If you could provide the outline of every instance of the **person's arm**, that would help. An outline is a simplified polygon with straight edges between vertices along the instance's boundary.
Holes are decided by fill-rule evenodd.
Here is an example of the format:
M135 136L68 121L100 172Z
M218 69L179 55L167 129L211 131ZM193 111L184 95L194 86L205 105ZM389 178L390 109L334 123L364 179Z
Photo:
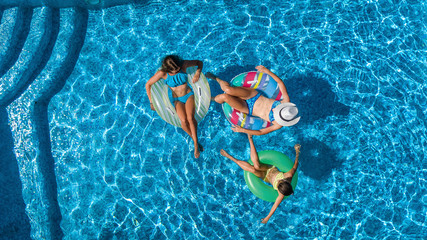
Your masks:
M290 102L290 99L285 85L281 79L275 74L272 71L261 65L260 65L255 68L260 72L265 73L271 76L277 83L282 94L283 98L281 102L283 103L286 102Z
M155 75L150 78L147 82L145 86L146 90L150 103L150 108L153 110L155 110L152 102L151 93L151 86L155 83L161 79L164 74L162 71L159 71L155 73Z
M292 169L290 169L286 174L288 175L289 173L289 177L293 177L293 176L295 173L297 169L299 164L299 160L300 148L301 147L300 144L295 144L294 149L295 147L296 154L295 161L293 166Z
M253 130L245 129L241 127L236 125L232 127L232 131L236 132L240 132L252 135L264 135L274 131L280 129L282 126L278 124L275 124L271 126L263 129L257 130Z
M284 198L284 195L280 193L279 192L279 196L276 199L276 200L269 213L266 217L261 220L262 223L266 224L274 213Z
M198 81L203 68L203 62L199 60L184 60L183 65L183 71L186 72L186 70L188 67L197 66L197 69L193 77L192 82L194 83Z

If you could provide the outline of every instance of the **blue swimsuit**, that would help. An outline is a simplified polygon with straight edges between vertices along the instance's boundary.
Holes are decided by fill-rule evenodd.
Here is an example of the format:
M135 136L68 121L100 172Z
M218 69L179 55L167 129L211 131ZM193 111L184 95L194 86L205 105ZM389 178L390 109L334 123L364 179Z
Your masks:
M168 86L172 87L176 87L185 84L187 81L187 74L180 72L172 76L170 76L167 72L167 79L166 77L165 82ZM187 103L186 102L191 95L194 95L193 91L190 91L190 92L183 96L177 98L173 98L173 101L179 101L183 103Z
M166 77L165 82L168 86L172 87L176 87L185 84L187 81L187 74L180 72L172 76L170 76L167 72L167 79Z
M247 106L248 104L249 115L252 115L253 108L255 103L257 100L261 95L261 93L257 92L259 93L255 96L251 98L246 100Z
M281 104L281 102L279 101L275 101L272 106L269 115L270 122L273 122L275 120L274 117L273 109L277 107L277 106Z
M248 108L249 112L249 115L252 115L253 109L255 103L261 95L261 93L258 93L257 95L251 98L246 100L246 101ZM282 103L279 101L275 101L272 106L270 111L269 116L270 122L273 122L275 120L274 117L273 109Z

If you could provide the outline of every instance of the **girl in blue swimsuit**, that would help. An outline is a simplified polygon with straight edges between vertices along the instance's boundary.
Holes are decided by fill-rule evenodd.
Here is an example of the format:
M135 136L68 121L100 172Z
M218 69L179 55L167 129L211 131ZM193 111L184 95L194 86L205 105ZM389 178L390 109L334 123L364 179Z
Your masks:
M156 72L154 76L150 78L146 84L146 89L150 104L151 109L154 110L151 97L151 86L161 79L164 79L166 84L169 86L172 91L173 99L177 114L181 122L182 128L193 140L194 144L194 154L195 158L198 158L203 150L202 146L198 143L197 126L197 122L194 117L195 111L194 93L187 83L187 77L186 68L193 66L197 66L198 68L192 80L194 83L198 81L203 67L203 62L196 60L181 60L177 55L168 55L163 59L161 69Z

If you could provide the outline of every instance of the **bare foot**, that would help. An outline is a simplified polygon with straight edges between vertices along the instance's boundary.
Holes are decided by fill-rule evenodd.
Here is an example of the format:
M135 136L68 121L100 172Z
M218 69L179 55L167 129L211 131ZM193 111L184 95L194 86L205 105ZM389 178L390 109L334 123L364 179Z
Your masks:
M194 153L195 158L199 158L200 156L200 152L203 152L204 150L203 146L201 144L197 144L199 145L195 146Z
M206 77L217 81L219 84L222 90L224 91L224 87L230 86L229 85L229 83L225 81L220 79L215 75L212 73L209 72L205 74Z
M194 156L196 159L200 157L200 153L199 149L195 149L194 152Z

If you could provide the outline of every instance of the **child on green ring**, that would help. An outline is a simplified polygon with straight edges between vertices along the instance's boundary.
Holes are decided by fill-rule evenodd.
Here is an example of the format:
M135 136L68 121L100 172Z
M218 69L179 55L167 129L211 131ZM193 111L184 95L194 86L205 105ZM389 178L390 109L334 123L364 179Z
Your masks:
M268 183L272 184L274 189L278 191L278 196L268 215L260 221L263 223L267 223L270 218L274 213L279 205L285 197L293 194L293 189L291 185L292 179L295 173L298 166L298 162L300 150L300 145L295 143L296 158L293 167L289 171L285 172L281 172L274 166L260 163L256 149L251 135L248 134L248 138L250 146L250 156L254 166L245 161L239 160L228 154L225 150L221 149L220 154L228 158L236 163L244 170L252 173L261 179Z

